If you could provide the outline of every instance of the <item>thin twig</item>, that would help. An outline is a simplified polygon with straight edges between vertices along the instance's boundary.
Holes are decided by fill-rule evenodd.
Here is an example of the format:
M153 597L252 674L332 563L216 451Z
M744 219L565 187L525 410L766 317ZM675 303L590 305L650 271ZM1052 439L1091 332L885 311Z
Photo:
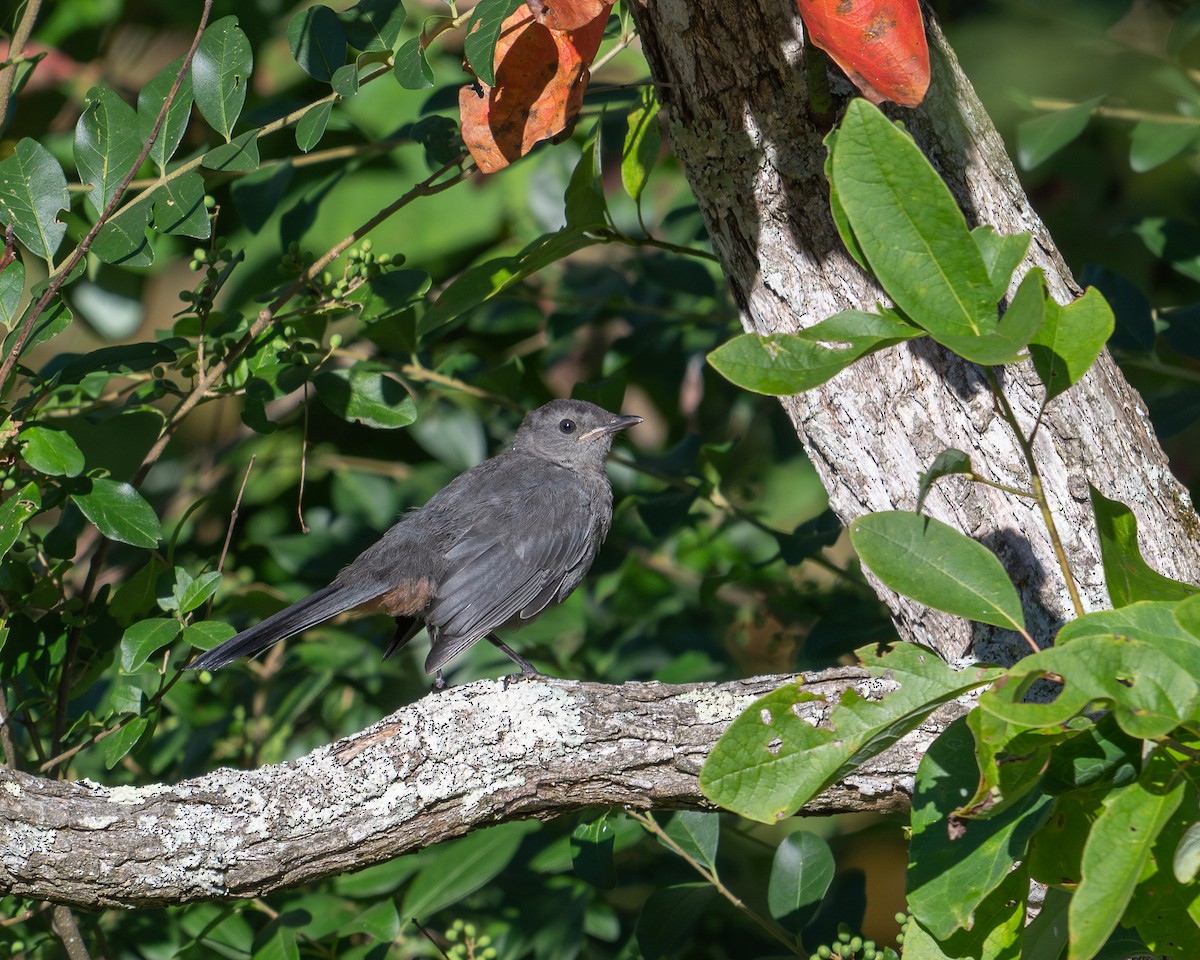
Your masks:
M18 757L11 727L11 716L8 709L4 688L0 685L0 748L4 753L4 766L10 769L17 769L17 761Z
M421 934L434 946L445 960L450 960L442 947L425 927L420 923L416 917L412 917L410 920Z
M149 155L180 87L190 67L208 20L213 0L204 0L200 21L192 42L145 143L136 159L115 190L103 212L65 262L53 275L45 291L27 315L13 343L13 347L0 366L0 393L2 393L13 368L30 335L37 320L41 316L87 253L99 232L105 226L122 201L122 196Z
M737 909L741 911L794 954L801 955L797 943L775 924L758 914L724 885L715 872L700 863L671 838L652 816L627 807L625 813L656 836L661 842L687 862L710 884Z
M216 570L221 572L230 547L234 529L239 513L240 507L250 474L256 459L256 454L251 456L244 474L242 482L230 515L226 536Z
M1030 481L1035 500L1039 508L1077 617L1083 617L1086 612L1046 496L1030 441L1024 434L993 369L985 366L984 371L997 402L1002 416L1012 429L1030 472ZM1025 638L1036 651L1040 649L1026 633Z
M60 904L52 907L51 928L62 944L69 960L90 960L90 956L80 933L77 921L71 908Z
M20 66L19 61L23 53L25 45L29 40L42 5L42 0L27 0L20 19L13 33L8 53L9 67L0 70L0 134L7 128L11 103L15 100L13 93L17 72Z

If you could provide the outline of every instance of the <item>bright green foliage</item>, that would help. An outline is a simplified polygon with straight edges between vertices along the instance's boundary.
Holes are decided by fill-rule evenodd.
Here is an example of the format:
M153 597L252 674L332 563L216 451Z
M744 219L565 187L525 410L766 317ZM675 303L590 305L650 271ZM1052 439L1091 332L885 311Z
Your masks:
M92 184L86 196L89 204L97 216L115 199L118 187L142 149L137 120L134 110L109 88L98 87L90 90L86 98L86 106L76 125L74 147L76 165L84 182Z
M1132 510L1123 504L1105 497L1094 488L1089 488L1100 544L1106 584L1113 607L1121 607L1143 600L1181 600L1197 593L1198 588L1168 578L1149 567L1142 558L1137 537L1137 520Z
M1020 124L1017 131L1018 159L1024 168L1031 169L1039 165L1077 138L1084 131L1093 110L1104 100L1102 96L1080 102L1064 109L1048 113Z
M835 864L833 854L826 842L814 833L799 831L784 838L776 849L768 885L767 899L770 913L789 933L798 936L812 919L827 893L834 876Z
M1063 307L1050 300L1046 301L1045 321L1029 345L1030 355L1039 377L1046 388L1047 402L1079 381L1095 361L1113 332L1114 322L1112 310L1097 289L1089 288L1081 298Z
M0 162L0 220L13 227L17 239L35 255L48 260L54 255L66 232L66 226L58 220L58 212L69 207L70 197L62 168L45 147L27 137L18 142L12 155Z
M495 68L493 55L503 22L521 5L522 0L480 0L473 10L467 25L464 46L464 53L471 70L482 82L490 86L495 84Z
M846 311L829 318L797 334L781 334L765 337L747 334L736 337L707 355L709 363L730 381L747 390L774 396L789 395L819 386L865 355L922 335L920 330L892 314L872 314L859 311ZM822 344L830 342L846 342L847 347L830 347Z
M994 668L975 668L956 673L932 652L910 644L902 644L880 657L867 647L857 653L876 679L846 691L834 705L790 683L755 702L730 726L711 753L701 775L701 787L710 799L747 817L769 823L790 815L829 785L921 723L937 706L1000 675ZM819 728L813 726L802 716L808 703L821 704L820 716L829 715Z
M228 142L244 105L254 60L251 47L235 16L227 16L213 23L205 30L192 65L192 81L194 101L201 114L218 133Z
M661 147L661 129L658 113L659 105L650 88L643 88L638 103L627 117L627 129L622 151L621 174L623 188L635 202L639 202L658 157Z
M933 518L901 511L889 511L861 516L850 525L850 535L856 551L873 573L892 589L934 608L973 620L1015 630L1024 630L1024 617L1016 590L996 556L985 547L944 523Z

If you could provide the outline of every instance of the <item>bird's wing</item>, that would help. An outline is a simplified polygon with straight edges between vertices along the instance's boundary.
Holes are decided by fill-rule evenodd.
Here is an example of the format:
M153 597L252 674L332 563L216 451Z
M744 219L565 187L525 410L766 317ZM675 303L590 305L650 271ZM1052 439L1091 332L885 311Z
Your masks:
M435 671L472 643L514 619L531 619L552 602L567 579L578 580L581 565L587 565L595 554L593 508L585 488L570 473L552 481L527 486L519 496L483 503L462 535L446 554L447 568L427 617L435 640L425 670Z

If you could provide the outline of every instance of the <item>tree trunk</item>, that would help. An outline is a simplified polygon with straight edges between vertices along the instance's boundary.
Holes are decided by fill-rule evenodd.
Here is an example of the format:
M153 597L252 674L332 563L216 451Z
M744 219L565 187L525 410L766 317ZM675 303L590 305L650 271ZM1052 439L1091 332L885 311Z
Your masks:
M655 0L632 6L675 149L689 179L748 331L764 334L797 331L844 309L869 310L886 296L845 252L829 213L822 138L829 131L812 118L804 81L802 30L793 0ZM822 387L782 401L829 493L831 506L844 523L870 511L915 507L919 475L948 447L968 452L978 473L1011 486L1030 487L1020 450L1000 416L980 370L925 339L867 357ZM1199 525L1186 490L1175 480L1153 433L1144 404L1105 353L1084 380L1051 404L1035 443L1035 454L1073 573L1089 610L1108 606L1087 484L1132 507L1139 519L1144 551L1166 575L1193 582L1200 579ZM1023 268L1043 267L1053 297L1064 304L1080 292L1054 244L1021 188L1004 146L934 22L927 16L934 66L929 98L916 110L893 109L955 193L971 226L988 223L1002 233L1031 232L1034 238ZM1037 507L989 487L955 478L938 482L925 509L994 549L1018 585L1031 633L1044 645L1075 612ZM1021 651L1012 634L942 615L876 585L904 638L926 643L953 661L972 650L979 659L1008 662ZM1029 364L1002 368L1002 387L1027 433L1036 419L1043 392Z

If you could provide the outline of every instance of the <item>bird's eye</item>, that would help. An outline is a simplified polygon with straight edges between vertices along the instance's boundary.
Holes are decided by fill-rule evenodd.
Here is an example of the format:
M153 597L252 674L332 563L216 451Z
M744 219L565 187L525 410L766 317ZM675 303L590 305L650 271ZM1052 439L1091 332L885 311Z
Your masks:
M576 423L570 419L565 419L560 422L560 430L565 434L570 434L574 432L576 428Z

